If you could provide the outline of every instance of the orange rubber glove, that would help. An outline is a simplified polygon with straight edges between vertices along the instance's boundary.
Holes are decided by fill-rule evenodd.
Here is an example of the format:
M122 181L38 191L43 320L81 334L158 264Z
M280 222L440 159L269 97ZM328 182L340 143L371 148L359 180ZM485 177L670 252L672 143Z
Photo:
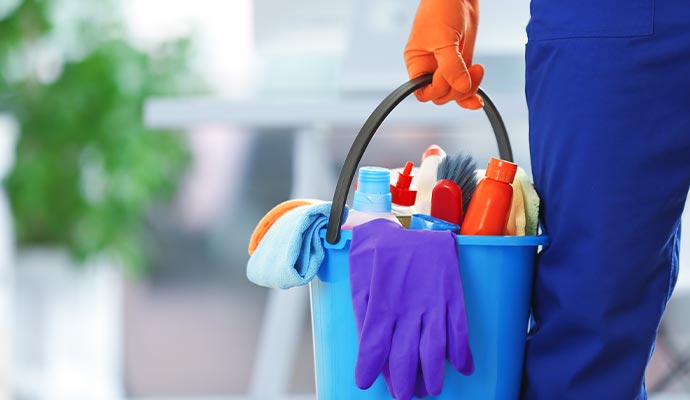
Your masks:
M473 53L476 38L479 13L478 0L421 0L404 54L409 76L412 79L425 74L433 73L433 83L415 92L416 97L421 101L432 101L436 104L444 104L454 99L462 107L469 109L478 109L483 107L483 101L476 93L484 74L484 67L479 64L472 64Z

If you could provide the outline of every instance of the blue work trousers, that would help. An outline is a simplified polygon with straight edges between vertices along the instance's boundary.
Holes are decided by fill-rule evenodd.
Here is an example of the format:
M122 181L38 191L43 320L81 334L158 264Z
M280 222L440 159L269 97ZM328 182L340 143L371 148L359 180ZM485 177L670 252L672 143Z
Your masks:
M521 398L539 400L597 399L614 400L645 399L644 373L653 349L659 323L677 278L681 216L690 184L690 0L532 0L526 55L526 92L529 109L531 158L535 184L543 202L542 219L552 243L539 257L533 301L534 323L528 341Z

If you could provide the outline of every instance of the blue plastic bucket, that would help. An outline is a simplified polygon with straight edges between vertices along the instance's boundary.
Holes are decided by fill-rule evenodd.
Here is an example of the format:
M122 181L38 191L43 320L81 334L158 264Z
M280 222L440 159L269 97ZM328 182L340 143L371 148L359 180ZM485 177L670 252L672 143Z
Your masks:
M470 346L473 354L475 371L470 377L464 376L455 371L450 364L446 364L443 391L436 399L467 399L471 400L516 399L519 395L535 263L538 247L547 244L548 238L544 236L503 237L495 236L457 236L458 254L468 321ZM326 250L326 257L317 275L310 284L317 392L320 400L382 400L391 398L381 376L366 392L356 387L354 376L358 344L354 313L351 300L348 259L352 232L340 230L349 188L366 147L385 118L406 96L432 82L432 75L425 75L404 83L385 98L367 120L356 137L343 165L334 194L327 231L321 232ZM479 89L477 93L484 99L484 110L494 131L500 156L504 160L512 161L513 157L507 132L498 110L483 90Z
M462 376L447 363L442 393L433 399L517 399L519 395L537 246L548 244L547 236L500 237L496 236L457 236L459 262L468 320L470 346L474 358L475 372L470 376ZM381 375L369 390L361 390L355 385L354 374L358 344L354 314L351 300L348 259L351 237L351 231L341 231L339 243L331 245L325 241L326 258L317 275L310 285L317 393L320 400L352 399L371 400L391 399Z

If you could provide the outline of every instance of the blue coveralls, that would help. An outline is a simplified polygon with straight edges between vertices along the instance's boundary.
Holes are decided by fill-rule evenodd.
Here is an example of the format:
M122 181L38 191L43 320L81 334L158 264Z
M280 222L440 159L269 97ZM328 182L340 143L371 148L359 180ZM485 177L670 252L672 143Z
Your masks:
M543 202L543 220L552 244L540 255L533 302L535 324L528 340L522 394L523 399L563 400L599 399L614 400L645 399L644 372L654 346L658 325L677 278L681 215L690 183L690 0L532 0L526 55L527 79L526 92L530 116L530 143L534 180Z

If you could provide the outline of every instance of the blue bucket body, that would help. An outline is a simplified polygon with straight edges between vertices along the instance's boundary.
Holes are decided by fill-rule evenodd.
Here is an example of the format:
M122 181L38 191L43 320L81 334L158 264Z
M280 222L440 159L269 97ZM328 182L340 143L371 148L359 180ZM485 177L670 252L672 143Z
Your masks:
M476 371L470 376L463 376L446 363L443 392L431 399L517 399L519 394L535 261L538 246L547 244L548 239L544 236L510 237L486 236L457 236L459 260L469 328L469 338ZM355 384L354 375L358 342L350 289L348 258L351 236L351 231L341 231L341 240L333 246L324 241L327 255L316 277L310 284L317 392L319 399L326 400L352 399L371 400L391 399L381 375L369 390L360 390Z

